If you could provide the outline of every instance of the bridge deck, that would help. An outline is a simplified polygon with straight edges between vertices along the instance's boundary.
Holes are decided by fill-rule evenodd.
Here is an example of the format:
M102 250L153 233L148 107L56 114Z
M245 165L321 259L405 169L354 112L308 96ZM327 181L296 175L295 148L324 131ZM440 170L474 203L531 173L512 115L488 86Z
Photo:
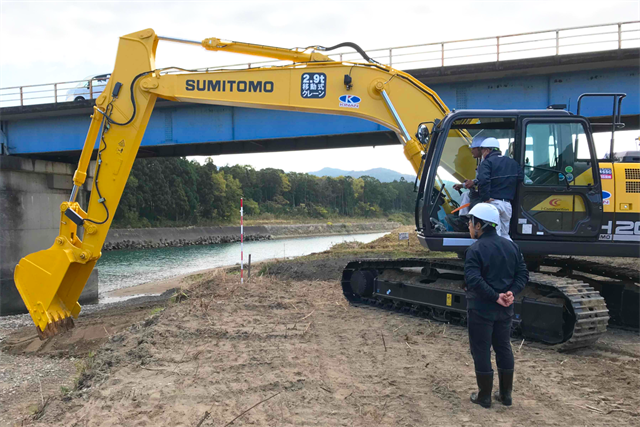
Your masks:
M543 109L552 104L564 104L575 113L577 96L585 92L624 92L628 94L623 104L623 113L627 127L637 129L640 112L640 49L635 48L497 62L412 70L407 71L436 91L450 108L517 109ZM304 113L189 104L160 101L152 116L140 150L140 156L166 156L211 155L317 149L397 144L398 140L392 132L382 126L357 118ZM2 153L64 161L76 161L83 144L93 101L85 101L1 108ZM611 101L602 99L585 102L583 114L591 118L611 115Z

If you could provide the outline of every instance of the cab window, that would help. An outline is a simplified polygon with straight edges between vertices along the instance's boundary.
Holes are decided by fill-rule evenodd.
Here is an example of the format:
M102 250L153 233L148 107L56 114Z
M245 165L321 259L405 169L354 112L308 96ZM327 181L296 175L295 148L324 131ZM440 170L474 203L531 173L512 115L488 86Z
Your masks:
M435 182L430 195L428 218L422 218L425 223L430 222L434 230L439 233L452 232L468 233L467 219L465 215L469 211L471 204L477 203L478 193L475 185L470 188L461 187L466 180L473 181L476 177L476 170L480 161L480 151L471 148L473 140L478 137L493 138L498 140L501 152L504 156L513 157L515 136L515 118L509 117L469 117L455 120L452 124L442 148L442 153L437 166Z
M525 185L548 186L566 185L571 186L586 186L594 184L594 180L588 141L583 125L579 123L568 123L529 123L526 127L526 143L524 163Z

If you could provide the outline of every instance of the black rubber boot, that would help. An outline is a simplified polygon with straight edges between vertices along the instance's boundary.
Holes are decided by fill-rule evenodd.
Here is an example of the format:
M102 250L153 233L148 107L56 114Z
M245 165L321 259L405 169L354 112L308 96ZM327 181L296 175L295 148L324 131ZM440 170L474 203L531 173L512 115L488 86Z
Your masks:
M494 398L501 403L506 406L512 406L512 394L513 380L514 370L504 370L498 369L499 385L499 392L494 393Z
M491 396L493 384L493 378L494 374L493 371L484 373L476 371L476 378L479 391L471 394L471 402L478 404L485 408L491 408Z

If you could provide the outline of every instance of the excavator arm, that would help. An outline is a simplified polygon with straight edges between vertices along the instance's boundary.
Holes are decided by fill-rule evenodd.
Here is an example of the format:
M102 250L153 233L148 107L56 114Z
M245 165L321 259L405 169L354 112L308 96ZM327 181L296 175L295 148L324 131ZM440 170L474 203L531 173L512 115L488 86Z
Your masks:
M405 155L418 174L424 147L412 134L424 120L442 119L449 111L437 94L408 74L372 61L357 63L335 62L315 50L287 49L233 42L226 42L213 38L197 43L209 50L222 50L293 61L292 65L236 70L222 69L202 72L174 68L159 70L155 68L155 53L159 38L152 30L148 29L121 37L114 69L106 89L97 100L88 133L74 178L74 187L69 201L62 203L60 211L60 233L50 248L25 256L16 267L13 278L42 339L73 327L72 317L77 317L81 309L77 301L98 259L156 101L158 97L175 101L354 116L378 123L394 131L403 145ZM84 183L93 149L97 148L96 170L90 200L86 211L75 201L77 189ZM82 228L82 239L77 235ZM186 41L164 38L169 41Z

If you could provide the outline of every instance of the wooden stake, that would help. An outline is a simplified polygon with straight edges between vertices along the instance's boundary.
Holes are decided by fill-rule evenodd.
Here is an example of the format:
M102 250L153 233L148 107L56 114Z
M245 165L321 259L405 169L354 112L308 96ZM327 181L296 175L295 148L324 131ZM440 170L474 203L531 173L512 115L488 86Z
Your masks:
M240 273L241 279L241 284L245 283L244 282L243 270L243 247L244 239L243 218L243 198L241 198L240 201L240 233L241 241L240 239L241 247Z

